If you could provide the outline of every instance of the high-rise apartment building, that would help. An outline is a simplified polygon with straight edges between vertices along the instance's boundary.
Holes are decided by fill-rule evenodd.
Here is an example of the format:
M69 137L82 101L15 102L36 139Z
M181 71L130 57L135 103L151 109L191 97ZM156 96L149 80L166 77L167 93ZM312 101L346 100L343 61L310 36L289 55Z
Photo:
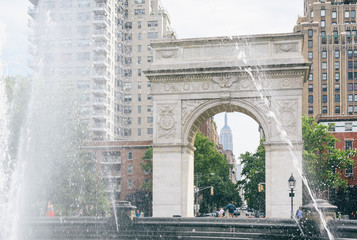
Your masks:
M142 73L153 60L153 52L150 46L152 40L167 38L175 38L175 33L171 30L169 18L159 0L36 0L29 0L33 5L28 12L31 17L29 25L32 29L32 33L29 37L31 44L30 50L34 57L34 61L30 64L36 71L39 77L43 77L49 82L71 82L81 94L82 103L79 110L82 122L88 123L90 141L137 140L152 140L152 101L150 93L150 83Z
M69 84L78 93L80 101L79 110L80 120L88 126L88 139L91 143L86 147L91 151L95 150L105 181L115 186L114 191L117 200L137 189L148 180L148 176L139 165L145 149L149 147L153 132L153 106L150 92L151 84L145 76L143 72L153 60L153 52L150 45L150 41L176 37L170 26L170 21L167 13L162 6L159 0L29 0L33 5L27 10L30 16L29 25L33 32L29 36L30 45L29 50L33 56L33 61L29 64L34 70L35 79L42 79L51 84L62 83Z
M305 37L304 39L303 52L307 60L311 62L311 70L308 81L305 83L303 93L303 114L310 116L329 116L352 115L357 114L357 46L356 1L352 0L321 1L319 0L304 0L304 16L299 18L293 31L303 33Z

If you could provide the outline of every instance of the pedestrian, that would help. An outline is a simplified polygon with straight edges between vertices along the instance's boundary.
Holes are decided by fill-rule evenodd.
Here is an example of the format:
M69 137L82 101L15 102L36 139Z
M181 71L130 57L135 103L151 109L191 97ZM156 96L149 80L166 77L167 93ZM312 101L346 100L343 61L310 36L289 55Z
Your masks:
M303 215L302 207L300 206L298 210L296 212L296 217L298 220L302 219Z
M236 207L231 201L225 208L227 211L228 209L229 217L233 218L234 211L236 210Z
M142 218L143 216L144 218L144 212L142 210L140 214Z
M141 215L140 210L137 210L136 213L136 217L140 217Z
M48 201L48 208L46 216L50 217L54 217L54 208L52 203L50 202L52 201Z
M341 220L341 212L338 212L338 219Z
M217 217L223 217L224 215L224 211L222 207L221 207L218 214L219 216Z

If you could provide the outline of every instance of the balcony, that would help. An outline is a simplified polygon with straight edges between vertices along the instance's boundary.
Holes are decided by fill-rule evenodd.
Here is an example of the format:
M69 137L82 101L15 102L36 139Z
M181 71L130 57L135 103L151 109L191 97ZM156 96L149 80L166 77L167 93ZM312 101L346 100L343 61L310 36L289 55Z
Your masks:
M110 79L110 75L106 72L96 72L96 74L95 72L93 76L92 74L92 77L96 82L103 83Z
M35 7L28 7L28 14L33 18L37 17L36 16L39 12L37 8Z
M104 67L108 66L109 63L108 58L104 57L95 57L93 61L93 64L96 66Z
M106 3L102 2L97 2L93 9L94 12L101 15L108 14L108 15L110 14L109 9Z
M110 40L110 36L106 29L98 29L93 33L93 37L98 39L102 39L108 41Z
M109 114L105 111L94 111L92 116L95 120L96 119L103 121L101 120L107 120L109 116Z
M105 132L107 130L106 125L105 123L94 123L92 126L92 131L97 132Z
M30 0L30 2L34 5L38 5L38 0Z
M94 106L101 107L107 107L107 105L108 105L105 97L97 97L93 103Z
M93 20L93 24L94 24L99 27L108 27L110 26L107 16L103 15L95 15Z
M95 44L93 48L94 51L98 52L102 52L109 53L111 49L108 45L109 44Z
M100 96L104 96L108 94L109 93L106 87L102 86L104 87L96 87L92 89L92 91L95 95Z

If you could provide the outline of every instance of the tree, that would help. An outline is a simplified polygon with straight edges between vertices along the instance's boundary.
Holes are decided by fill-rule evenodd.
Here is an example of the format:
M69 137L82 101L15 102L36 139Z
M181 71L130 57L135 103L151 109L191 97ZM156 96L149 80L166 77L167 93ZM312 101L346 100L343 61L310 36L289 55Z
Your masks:
M244 196L247 201L248 207L255 209L259 209L265 212L265 191L259 192L258 189L259 184L265 183L265 149L263 143L264 139L262 139L255 153L251 153L247 152L240 155L241 164L244 166L242 170L242 176L244 176L243 180L238 183L241 184L244 190Z
M317 197L323 197L322 193L327 190L332 189L346 188L347 182L342 176L346 167L353 165L353 159L350 158L355 155L357 151L355 150L347 149L343 150L335 148L335 144L340 141L329 132L332 126L328 126L316 123L314 118L303 116L302 136L304 141L303 158L303 170L310 186Z
M220 154L211 141L201 133L199 131L196 136L194 145L196 149L194 156L194 166L195 180L194 184L199 188L213 186L214 190L214 195L211 197L209 189L201 191L202 199L200 206L200 212L202 213L215 210L223 206L227 205L227 203L231 201L239 205L242 203L237 189L237 185L232 182L229 176L230 169L232 167L227 161L224 154Z
M152 175L152 168L153 168L152 164L153 154L153 149L151 145L144 153L144 155L142 158L141 166L143 170L149 174L151 177ZM140 187L143 189L150 190L148 191L152 192L152 181L148 182L150 183L145 183Z

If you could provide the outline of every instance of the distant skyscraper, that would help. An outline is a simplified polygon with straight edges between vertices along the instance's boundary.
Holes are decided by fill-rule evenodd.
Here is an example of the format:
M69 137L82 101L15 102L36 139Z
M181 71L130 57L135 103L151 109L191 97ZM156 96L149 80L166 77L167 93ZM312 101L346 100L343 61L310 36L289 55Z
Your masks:
M227 113L225 113L225 124L223 128L221 129L220 136L220 143L222 144L223 148L223 150L229 150L233 152L233 148L232 133L230 128L227 124Z

